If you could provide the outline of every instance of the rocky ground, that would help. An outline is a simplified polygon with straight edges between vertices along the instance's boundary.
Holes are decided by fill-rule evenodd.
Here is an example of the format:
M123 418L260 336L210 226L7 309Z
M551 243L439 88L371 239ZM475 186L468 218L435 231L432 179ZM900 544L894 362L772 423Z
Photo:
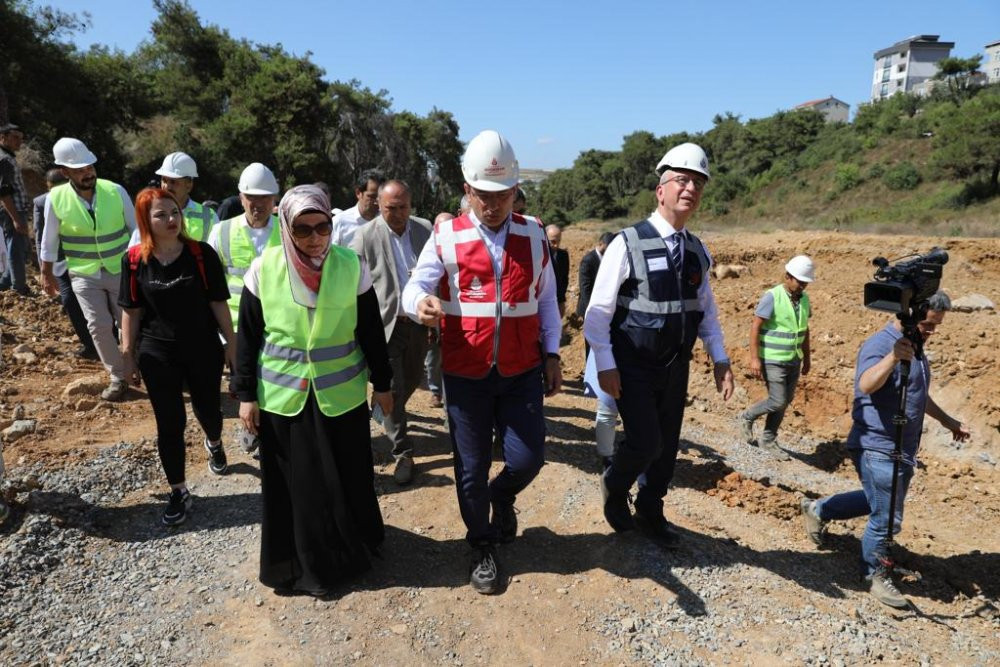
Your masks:
M260 475L255 461L230 445L230 475L211 476L196 428L190 428L188 466L196 506L187 524L172 530L158 524L167 489L155 454L153 417L141 390L114 406L93 398L100 367L73 359L71 332L57 308L46 299L0 295L3 367L0 371L0 422L8 471L2 490L15 511L0 533L0 663L7 664L340 664L852 664L885 663L986 665L1000 662L1000 585L997 522L1000 517L1000 402L993 387L998 326L994 309L951 313L930 348L938 402L973 425L974 441L956 448L936 422L929 424L897 551L901 561L924 576L900 586L913 602L912 610L893 612L870 598L857 574L860 520L831 527L827 549L816 549L801 531L797 499L853 488L856 483L841 446L847 425L854 354L860 341L886 320L859 305L870 258L946 245L952 255L943 284L955 298L977 294L998 301L1000 242L820 234L714 235L705 238L718 263L737 266L713 283L739 382L735 398L724 404L709 386L709 362L698 355L681 458L666 512L685 535L682 549L668 554L636 535L613 535L601 516L592 430L593 402L581 396L582 340L575 320L567 320L566 391L547 403L548 464L518 500L520 536L500 552L509 580L504 594L486 598L471 592L443 415L420 389L411 402L419 475L410 488L393 484L385 439L376 437L378 487L388 538L374 570L325 599L275 596L256 582ZM810 291L813 302L814 371L804 379L780 440L793 456L783 463L737 441L734 418L763 388L743 375L749 318L760 292L779 279L783 260L800 251L815 256L820 277ZM583 224L564 234L575 266L601 230Z

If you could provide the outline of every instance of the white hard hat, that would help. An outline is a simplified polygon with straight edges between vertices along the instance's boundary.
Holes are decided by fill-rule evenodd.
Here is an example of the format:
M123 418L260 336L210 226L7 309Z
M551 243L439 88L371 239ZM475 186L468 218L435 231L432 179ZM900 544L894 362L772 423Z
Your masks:
M69 168L82 168L93 164L97 162L97 158L86 146L82 141L74 138L62 137L53 145L53 151L54 161L57 165Z
M706 178L710 178L707 155L701 147L693 143L682 143L670 149L657 164L656 172L661 174L664 169L684 169L693 171L703 174Z
M519 167L513 149L507 140L494 130L484 130L469 142L462 160L462 170L464 178L469 185L479 190L496 192L512 188L519 183Z
M814 264L810 257L803 255L799 255L792 258L785 266L786 272L802 282L810 283L815 280L815 271Z
M279 191L279 187L276 178L270 169L261 163L255 162L247 166L241 174L238 184L238 190L242 193L252 195L277 195Z
M171 178L198 178L196 163L190 156L183 152L175 152L169 154L165 157L161 166L154 174Z

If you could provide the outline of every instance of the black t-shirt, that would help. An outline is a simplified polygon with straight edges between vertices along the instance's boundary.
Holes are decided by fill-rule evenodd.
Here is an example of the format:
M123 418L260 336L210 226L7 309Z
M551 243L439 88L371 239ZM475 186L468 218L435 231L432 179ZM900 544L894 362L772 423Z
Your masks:
M209 305L209 301L227 301L230 295L221 261L212 247L200 242L206 276L203 282L196 259L186 243L178 258L165 267L151 254L147 263L140 261L136 272L137 292L134 301L131 292L131 272L127 253L123 258L118 305L124 308L139 308L143 309L140 327L141 340L139 352L167 348L184 349L192 346L196 349L210 349L219 345L218 324Z

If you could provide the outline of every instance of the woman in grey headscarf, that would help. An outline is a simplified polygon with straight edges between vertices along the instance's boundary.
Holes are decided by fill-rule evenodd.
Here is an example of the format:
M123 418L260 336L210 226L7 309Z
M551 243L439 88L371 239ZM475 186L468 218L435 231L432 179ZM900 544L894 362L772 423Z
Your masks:
M383 542L384 528L375 493L366 392L369 376L374 389L373 399L387 414L392 410L391 372L378 304L367 267L352 250L330 245L331 223L329 199L319 188L310 185L291 188L278 204L282 245L266 249L247 271L239 316L236 375L233 386L241 402L240 417L246 430L259 435L263 507L260 582L280 592L300 592L326 596L340 579L370 568L369 555Z

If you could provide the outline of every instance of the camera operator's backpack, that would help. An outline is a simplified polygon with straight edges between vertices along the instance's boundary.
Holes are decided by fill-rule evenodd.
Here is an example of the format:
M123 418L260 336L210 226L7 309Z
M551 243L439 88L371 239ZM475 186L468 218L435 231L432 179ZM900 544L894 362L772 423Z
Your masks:
M130 272L130 295L133 302L137 301L138 295L137 271L141 258L141 246L137 245L128 249L128 253ZM191 239L186 239L185 243L195 259L205 289L208 290L207 276L206 274L203 255L199 242Z

